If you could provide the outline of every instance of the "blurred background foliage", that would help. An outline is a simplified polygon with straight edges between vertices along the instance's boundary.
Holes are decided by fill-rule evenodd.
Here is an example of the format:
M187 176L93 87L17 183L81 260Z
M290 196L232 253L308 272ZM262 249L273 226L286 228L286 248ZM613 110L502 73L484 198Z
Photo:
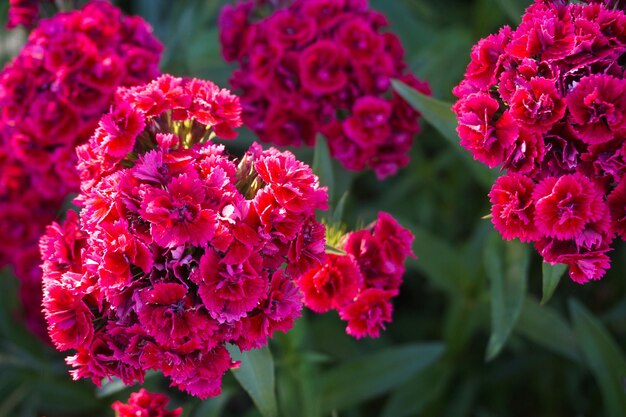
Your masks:
M414 232L416 260L410 261L400 296L395 301L394 321L380 339L357 341L346 335L336 314L314 315L307 311L290 333L278 335L266 350L247 355L240 370L226 375L222 396L202 402L169 389L160 375L148 375L145 387L166 393L192 417L279 415L283 417L388 417L421 416L465 417L528 416L544 417L599 416L622 417L626 415L626 365L623 352L626 342L626 248L620 243L612 253L612 267L602 281L581 286L564 277L550 301L541 306L544 281L556 270L546 267L532 249L516 242L503 243L483 216L489 212L485 174L445 133L454 127L445 106L415 96L415 104L429 110L429 120L412 148L411 164L398 175L380 183L372 173L350 174L333 164L334 201L347 193L343 219L351 228L372 221L379 210L389 211ZM98 389L88 382L71 382L61 356L26 332L16 319L16 284L7 270L0 281L0 417L111 416L110 403L138 389L111 380ZM435 98L451 103L451 88L460 81L473 43L504 25L516 25L530 0L370 0L373 7L388 15L390 26L403 40L409 65L419 77L429 80ZM221 60L215 19L225 0L121 0L114 2L128 12L146 17L166 47L161 70L177 75L206 78L226 87L231 68ZM0 61L5 62L16 52L24 32L0 32ZM232 151L241 152L254 137L244 130ZM301 159L313 163L312 150L296 150ZM6 2L1 3L2 22L6 20ZM253 396L255 404L237 381Z

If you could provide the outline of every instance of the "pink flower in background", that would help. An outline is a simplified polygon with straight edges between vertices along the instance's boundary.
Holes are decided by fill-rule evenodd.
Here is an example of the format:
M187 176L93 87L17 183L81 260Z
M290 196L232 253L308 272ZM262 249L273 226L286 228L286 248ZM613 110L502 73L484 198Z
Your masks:
M44 333L45 324L41 315L41 295L38 289L42 273L36 268L41 260L25 254L37 252L37 244L47 225L56 218L67 196L80 190L74 147L86 141L95 129L102 114L108 110L117 87L121 85L129 86L149 81L159 73L158 66L162 47L149 26L142 18L125 16L109 2L95 1L76 11L58 14L52 18L39 21L18 56L4 68L0 75L0 185L0 200L4 201L0 214L0 226L12 240L11 245L0 248L0 266L12 265L23 286L29 286L33 290L23 292L23 304L30 328L37 333ZM144 126L133 126L134 120L121 109L105 123L108 130L141 131ZM24 11L28 7L37 7L37 1L12 1L10 12ZM137 74L133 56L138 50L143 54L144 68ZM109 147L112 151L125 152L129 149L116 148L117 141L127 139L111 135ZM28 258L32 263L30 268L25 263Z
M408 154L414 135L419 132L418 115L405 101L390 90L392 78L400 79L418 91L429 94L429 86L408 73L402 46L396 35L381 30L388 24L384 16L370 9L366 1L353 2L320 0L310 1L292 0L264 5L250 0L241 2L236 6L226 5L222 10L219 21L222 54L227 61L237 61L240 66L231 76L231 85L242 92L243 121L262 141L284 146L314 146L317 134L326 135L332 156L340 161L345 168L352 170L373 169L379 179L392 175L409 163ZM262 13L271 12L265 18L257 19L257 13L264 6Z
M526 11L519 26L513 29L505 27L497 34L481 40L473 49L464 80L452 91L459 99L453 107L459 123L458 131L462 145L477 159L491 168L498 166L507 171L495 182L490 193L492 222L503 238L532 242L546 262L569 264L571 279L579 283L600 279L611 264L608 254L615 236L624 237L624 215L626 204L623 183L626 166L624 158L626 123L626 88L621 60L626 52L626 39L623 35L626 18L621 1L586 1L587 5L565 1L536 0Z
M18 26L24 26L29 28L35 25L39 16L39 4L40 0L9 0L8 20L6 26L9 30Z
M263 346L276 330L289 331L302 308L302 297L293 280L325 262L324 227L314 219L316 210L327 208L327 193L309 167L294 158L293 154L253 145L238 162L226 154L224 146L211 143L211 137L230 139L241 121L237 97L208 81L163 76L144 86L118 90L115 101L88 142L77 148L82 189L75 202L81 206L80 221L72 211L63 225L53 224L41 241L44 276L44 310L53 344L60 350L76 350L76 355L67 358L74 379L89 378L98 385L103 377L118 377L127 384L142 380L146 370L156 369L171 379L171 385L201 398L220 394L222 374L235 365L224 345L231 343L244 350Z

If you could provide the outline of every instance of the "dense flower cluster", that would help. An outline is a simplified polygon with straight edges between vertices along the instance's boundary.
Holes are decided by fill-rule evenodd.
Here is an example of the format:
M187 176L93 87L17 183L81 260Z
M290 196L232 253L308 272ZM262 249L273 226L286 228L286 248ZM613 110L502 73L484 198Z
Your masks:
M347 322L347 333L357 338L366 336L378 337L385 324L392 321L392 305L390 300L398 294L405 268L404 264L407 256L414 256L411 247L413 236L410 231L404 228L388 213L380 212L376 222L367 228L346 234L339 244L345 255L329 254L325 263L298 278L297 282L304 296L304 304L315 312L322 313L333 309L338 311L341 319Z
M381 31L388 23L382 14L370 10L366 0L302 0L275 2L249 0L224 7L219 22L223 56L228 61L237 61L241 66L232 74L231 85L242 92L243 122L264 141L280 145L313 146L319 132L327 138L332 155L350 170L373 169L379 178L387 177L409 163L408 154L414 135L419 131L418 114L390 88L390 78L398 78L420 91L430 93L427 84L407 73L403 49L397 35ZM270 14L259 20L259 14Z
M616 234L625 239L626 195L626 82L623 64L626 51L626 14L617 10L610 10L599 4L573 4L538 0L527 9L520 26L516 30L506 27L474 45L464 81L453 90L459 99L454 108L459 121L458 131L462 144L478 160L491 167L501 166L507 172L496 181L490 193L493 224L506 240L516 238L533 243L546 262L568 264L571 279L579 283L602 278L610 263L607 253Z
M117 87L143 84L158 75L158 64L162 47L145 21L139 17L126 17L110 3L97 1L88 4L81 10L57 15L53 18L40 21L20 53L0 74L0 231L3 237L0 247L0 266L12 264L22 283L22 292L27 318L33 329L41 322L41 277L37 244L47 225L57 216L68 193L78 192L79 184L74 147L86 141L93 132L102 114L108 109Z
M178 408L174 410L170 411L166 409L169 399L166 395L158 393L151 393L142 388L137 392L131 394L127 403L123 403L118 401L112 404L112 409L116 412L115 417L179 417L182 413L182 408Z
M237 164L225 154L224 147L209 141L215 136L230 140L236 136L233 128L241 125L241 108L237 97L209 82L195 79L187 80L164 75L145 86L118 90L116 101L87 144L78 147L81 193L76 201L82 207L80 218L71 210L64 225L52 224L41 241L44 276L44 309L52 341L59 350L76 349L77 355L67 358L75 378L89 377L97 385L103 377L117 376L127 383L142 380L146 369L160 370L179 388L201 398L219 394L222 374L235 365L224 345L229 342L244 350L262 346L275 330L287 331L301 312L301 296L292 279L322 263L325 257L325 228L314 219L315 210L327 208L327 193L309 167L288 153L253 145Z

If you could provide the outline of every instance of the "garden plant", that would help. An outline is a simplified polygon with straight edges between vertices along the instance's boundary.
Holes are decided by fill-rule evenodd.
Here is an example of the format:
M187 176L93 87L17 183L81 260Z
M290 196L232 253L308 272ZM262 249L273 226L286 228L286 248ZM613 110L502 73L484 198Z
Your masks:
M626 416L626 1L615 0L5 0L0 6L0 255L0 417L497 417Z

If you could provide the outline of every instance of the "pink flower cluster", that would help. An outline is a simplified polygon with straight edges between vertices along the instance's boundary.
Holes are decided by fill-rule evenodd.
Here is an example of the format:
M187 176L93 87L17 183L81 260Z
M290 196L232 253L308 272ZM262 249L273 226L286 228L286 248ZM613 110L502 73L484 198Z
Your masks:
M393 174L410 161L407 154L415 134L419 132L418 114L390 88L390 78L398 78L420 91L430 93L428 85L407 73L403 49L398 37L392 33L380 31L389 23L383 15L370 9L366 0L303 0L272 2L250 0L223 7L219 22L223 56L228 62L237 61L240 65L231 78L232 87L242 92L243 122L264 141L280 145L313 146L319 132L327 138L331 154L348 169L360 171L371 167L380 179Z
M626 238L626 82L623 62L626 52L626 16L622 11L608 9L597 3L586 5L538 0L526 10L519 28L504 27L498 33L481 40L474 46L464 80L453 90L460 100L453 106L458 118L458 131L462 144L478 160L491 167L501 166L506 173L497 179L490 193L493 224L505 239L518 239L533 243L546 262L568 264L570 278L579 283L600 279L611 264L607 253L615 236Z
M112 404L112 409L116 412L115 417L179 417L182 413L182 408L178 408L174 410L170 411L166 409L169 399L166 395L158 393L151 393L142 388L137 392L131 394L127 403L123 403L118 401Z
M404 228L388 213L380 212L376 222L366 229L348 233L342 238L341 247L347 254L343 255L329 254L325 263L298 278L297 283L304 295L304 304L315 312L322 313L333 309L338 311L341 319L348 322L346 333L360 339L365 336L378 337L385 324L392 322L392 305L390 300L398 294L405 268L404 264L407 256L414 256L411 247L414 236Z
M182 79L164 75L145 86L118 90L117 99L87 144L77 147L82 191L76 201L82 207L80 218L71 210L64 225L52 224L41 241L44 276L44 309L52 341L59 350L77 349L76 355L66 358L75 379L86 377L98 385L103 377L118 376L126 384L142 380L146 369L157 369L170 378L173 385L201 398L219 394L222 374L235 365L226 349L227 342L245 350L262 346L275 330L287 331L301 312L301 296L292 279L325 260L325 228L313 218L317 209L327 209L327 193L309 167L295 159L293 154L272 149L264 151L255 143L237 164L225 154L224 147L209 141L215 136L231 140L237 135L233 129L241 124L241 107L237 97L208 81Z
M45 332L40 310L41 300L41 272L38 266L40 262L37 244L47 225L57 216L67 195L78 191L79 185L74 147L86 141L93 132L102 114L108 109L117 87L143 84L158 75L158 65L162 47L145 21L139 17L126 17L108 2L97 1L87 4L82 10L59 14L52 18L40 21L20 53L0 74L0 233L4 237L0 246L0 266L12 264L22 283L22 291L28 323L36 330L38 326Z

